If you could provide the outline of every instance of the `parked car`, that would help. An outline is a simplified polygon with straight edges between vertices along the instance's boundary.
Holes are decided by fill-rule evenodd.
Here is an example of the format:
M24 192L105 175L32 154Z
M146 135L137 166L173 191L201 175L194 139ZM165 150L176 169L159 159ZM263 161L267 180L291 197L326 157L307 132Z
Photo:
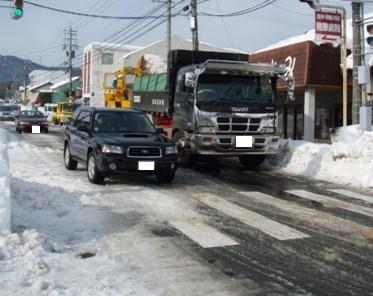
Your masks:
M53 119L53 112L54 114L57 110L57 104L50 103L46 103L44 106L44 114L47 115L47 120L51 122L53 122L52 117Z
M26 132L31 132L32 130L32 126L39 126L40 128L40 132L48 133L48 124L47 120L45 116L42 112L35 110L25 110L20 112L18 116L15 117L15 121L16 129L19 133Z
M70 124L66 126L64 145L64 159L65 167L70 170L75 170L79 161L87 166L87 175L90 182L97 184L103 183L106 176L117 175L129 171L141 171L154 174L160 182L172 182L177 168L177 149L173 142L162 135L162 131L155 128L149 118L142 112L126 109L100 108L83 106L75 111Z
M57 106L56 110L52 115L52 120L56 125L60 124L58 125L68 124L70 121L73 113L77 108L81 106L81 104L75 103L69 103L63 102L65 103L58 103Z
M0 120L14 120L17 115L18 115L19 111L19 107L16 105L0 105Z

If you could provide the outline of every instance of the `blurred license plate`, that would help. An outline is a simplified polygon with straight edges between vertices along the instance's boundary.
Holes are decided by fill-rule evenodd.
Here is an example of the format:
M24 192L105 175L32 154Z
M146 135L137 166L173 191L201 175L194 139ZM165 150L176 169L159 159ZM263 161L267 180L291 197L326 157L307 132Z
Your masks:
M139 161L138 164L138 170L143 171L154 171L155 166L154 161Z
M40 133L40 126L34 126L33 124L32 129L32 133Z
M236 136L236 148L252 148L253 146L253 140L252 136Z

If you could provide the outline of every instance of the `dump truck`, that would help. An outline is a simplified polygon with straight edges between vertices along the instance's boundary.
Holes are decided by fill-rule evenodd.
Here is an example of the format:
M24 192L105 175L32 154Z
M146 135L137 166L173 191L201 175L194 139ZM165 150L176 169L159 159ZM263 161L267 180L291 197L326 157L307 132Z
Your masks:
M152 118L157 127L163 128L166 134L177 144L180 165L187 165L197 158L203 158L238 157L242 164L248 168L254 168L260 165L264 160L266 155L278 153L280 136L278 128L278 119L276 101L276 86L278 78L284 77L285 69L284 65L257 63L249 63L249 56L245 54L181 50L171 50L168 56L168 73L144 74L134 79L133 107L149 114ZM292 95L293 82L287 75L289 88L289 95Z

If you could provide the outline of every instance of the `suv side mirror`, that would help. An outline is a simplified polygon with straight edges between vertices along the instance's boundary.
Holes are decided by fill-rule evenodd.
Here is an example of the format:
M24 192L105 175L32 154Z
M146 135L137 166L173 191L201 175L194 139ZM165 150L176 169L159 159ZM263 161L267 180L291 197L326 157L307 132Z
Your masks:
M195 84L195 81L196 77L195 73L191 72L187 72L185 75L184 87L185 86L187 88L193 88Z

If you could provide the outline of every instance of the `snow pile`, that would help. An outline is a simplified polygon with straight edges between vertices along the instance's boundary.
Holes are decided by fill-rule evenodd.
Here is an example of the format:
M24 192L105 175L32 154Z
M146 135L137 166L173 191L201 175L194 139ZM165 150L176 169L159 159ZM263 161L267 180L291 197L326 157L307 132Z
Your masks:
M143 56L144 60L144 69L145 73L149 74L153 74L164 73L167 71L167 61L164 59L156 55L152 54L146 54Z
M356 125L338 129L332 136L332 144L316 144L303 141L283 140L280 145L280 152L275 156L268 157L264 167L286 174L327 181L345 185L361 187L373 187L373 132L364 132Z
M0 189L0 232L10 232L10 215L11 217L10 210L10 193L9 166L7 140L6 132L0 128Z

